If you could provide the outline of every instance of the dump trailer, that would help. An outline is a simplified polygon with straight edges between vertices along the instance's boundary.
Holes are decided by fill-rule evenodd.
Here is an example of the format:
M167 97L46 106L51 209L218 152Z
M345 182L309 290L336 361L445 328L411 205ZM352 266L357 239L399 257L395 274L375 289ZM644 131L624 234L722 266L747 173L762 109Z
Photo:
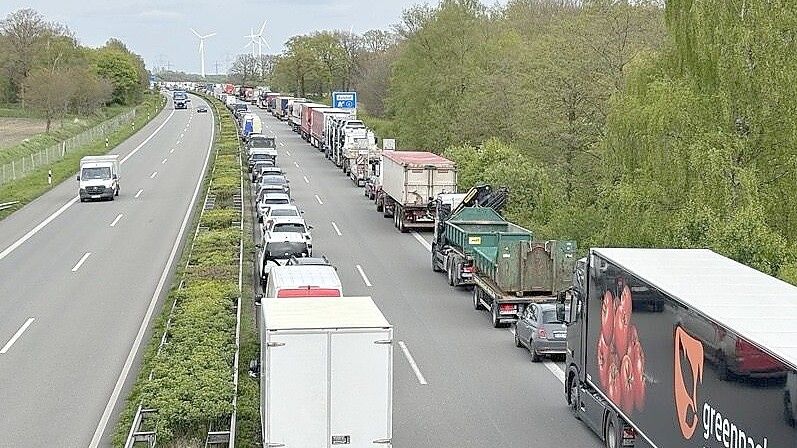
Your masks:
M473 248L486 244L494 244L493 240L498 232L513 231L512 224L504 220L499 213L507 201L508 193L506 188L493 189L490 185L477 185L466 193L451 193L441 194L430 204L435 220L433 241L431 247L431 269L436 272L447 272L448 283L452 286L473 285L473 275L472 254ZM528 232L518 226L521 232Z
M392 405L393 329L370 297L262 298L260 341L260 369L260 387L263 447L332 448L339 446L354 448L392 447Z
M567 326L567 348L564 374L564 394L574 416L584 422L610 448L645 446L665 448L758 448L797 447L796 411L797 345L796 287L706 249L656 249L594 248L579 262L573 280L573 291L556 310Z
M396 228L403 232L413 229L430 229L434 227L434 218L427 205L440 194L457 192L457 171L455 163L445 158L429 152L415 151L382 151L381 170L381 199L378 203L382 209L383 216L387 218L392 217Z
M490 311L493 327L499 327L508 322L514 322L530 302L552 302L568 291L572 284L572 274L575 266L577 246L575 242L554 240L542 241L533 241L531 232L511 223L508 232L498 232L492 245L482 245L473 248L473 304L475 310L486 309Z

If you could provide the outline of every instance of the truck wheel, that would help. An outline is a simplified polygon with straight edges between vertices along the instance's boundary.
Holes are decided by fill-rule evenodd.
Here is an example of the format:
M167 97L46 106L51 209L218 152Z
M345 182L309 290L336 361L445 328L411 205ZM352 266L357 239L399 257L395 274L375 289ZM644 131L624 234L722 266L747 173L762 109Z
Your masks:
M521 341L517 334L517 328L515 328L514 335L514 341L515 347L521 348L523 346Z
M482 306L481 307L480 296L480 289L478 286L474 286L473 291L473 302L474 310L480 310Z
M453 287L454 283L452 274L451 263L451 258L447 256L446 263L446 271L448 284Z
M606 448L619 448L618 439L618 435L616 429L615 424L612 417L608 417L608 420L606 425L605 440L605 444Z
M572 373L569 378L569 391L568 395L569 405L571 412L575 418L580 420L579 409L579 400L578 383L575 377Z
M398 228L401 233L407 233L408 229L405 227L405 223L401 215L399 213L398 222Z
M378 200L374 199L376 204L376 211L379 212L383 212L384 206L383 208L383 203L379 202Z
M441 272L443 271L438 265L435 254L433 249L432 253L431 254L431 263L433 272Z
M502 324L500 320L498 306L494 301L491 307L491 321L494 328L498 328L502 327Z

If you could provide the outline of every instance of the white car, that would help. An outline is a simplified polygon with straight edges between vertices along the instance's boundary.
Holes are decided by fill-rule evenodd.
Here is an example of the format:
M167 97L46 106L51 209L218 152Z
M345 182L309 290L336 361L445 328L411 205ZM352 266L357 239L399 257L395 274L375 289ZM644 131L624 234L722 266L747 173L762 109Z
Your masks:
M274 237L276 234L290 232L298 233L303 235L308 245L309 254L312 255L312 237L310 233L312 226L308 226L303 218L299 217L279 216L271 215L263 219L263 238L267 241Z
M310 256L310 247L302 234L295 232L276 232L269 239L264 241L258 253L258 265L260 268L260 279L261 283L265 288L271 268L275 266L285 266L292 257L302 258Z
M268 214L269 210L274 207L282 207L280 206L288 207L295 210L295 206L288 204L270 204L265 202L264 199L266 195L275 194L284 194L284 192L277 190L278 186L272 186L263 187L258 194L257 198L256 207L258 221L261 222L263 217ZM298 217L298 210L296 215Z

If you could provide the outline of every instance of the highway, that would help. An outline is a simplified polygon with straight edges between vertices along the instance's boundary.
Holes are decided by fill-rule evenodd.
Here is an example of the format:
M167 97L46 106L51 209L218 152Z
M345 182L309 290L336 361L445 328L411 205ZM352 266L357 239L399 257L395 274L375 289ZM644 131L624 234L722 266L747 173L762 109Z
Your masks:
M121 194L115 201L84 203L77 201L77 185L73 179L60 185L0 223L0 371L0 447L78 447L110 445L106 435L114 430L115 417L126 397L126 389L135 377L138 356L149 341L145 329L160 300L171 284L170 273L189 219L190 206L196 199L213 138L212 113L196 114L193 109L173 111L170 103L154 120L112 152L121 156ZM205 103L194 96L192 107Z
M288 173L293 197L313 230L314 256L325 254L337 268L347 296L371 295L395 329L394 362L394 447L511 447L546 446L583 448L603 446L597 437L584 425L573 418L565 403L561 363L548 362L532 365L529 352L514 347L512 334L505 329L492 329L486 311L474 311L470 291L451 289L442 274L431 272L429 250L430 234L401 234L375 208L373 202L318 151L265 111L253 108L263 119L265 131L276 134L280 154L278 162Z

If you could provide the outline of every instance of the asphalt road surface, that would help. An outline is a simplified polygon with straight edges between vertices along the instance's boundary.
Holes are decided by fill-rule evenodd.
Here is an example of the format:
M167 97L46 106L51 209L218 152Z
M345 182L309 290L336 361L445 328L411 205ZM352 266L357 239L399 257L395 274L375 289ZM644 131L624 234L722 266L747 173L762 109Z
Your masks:
M147 342L144 331L162 293L168 291L172 267L207 160L213 136L212 113L196 114L193 109L173 111L170 102L161 114L112 152L121 156L121 194L115 201L82 203L77 200L77 183L70 179L0 223L0 367L0 447L80 447L109 445L109 438L100 438L113 430L116 414L126 398L125 390L136 374L136 349ZM192 108L205 102L194 96Z
M431 271L429 250L430 234L401 234L392 226L392 220L383 218L359 188L318 151L305 142L286 125L260 109L255 109L263 119L265 133L272 132L277 137L280 165L286 170L291 183L292 195L313 230L314 256L326 255L337 267L347 296L372 296L387 318L395 327L394 378L394 447L515 447L544 446L582 448L602 446L597 437L569 413L563 393L563 373L559 364L550 361L532 365L528 351L514 347L512 334L506 329L493 329L486 312L473 310L470 291L450 288L443 275Z

